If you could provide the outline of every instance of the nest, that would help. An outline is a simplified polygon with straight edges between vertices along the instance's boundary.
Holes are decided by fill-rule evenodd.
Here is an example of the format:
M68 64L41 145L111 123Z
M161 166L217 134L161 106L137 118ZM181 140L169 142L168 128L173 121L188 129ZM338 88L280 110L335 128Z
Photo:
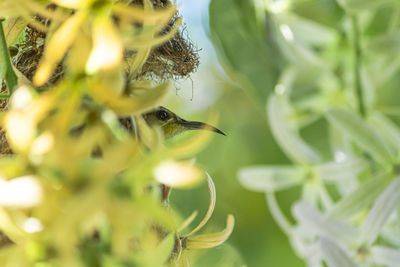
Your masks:
M168 79L179 79L188 77L192 73L196 71L199 64L198 50L188 37L184 28L183 28L170 40L157 47L153 48L147 60L138 74L132 79L147 79L149 78L161 81ZM44 51L46 34L38 30L30 24L26 29L25 41L22 43L10 48L12 61L16 68L30 80L32 80ZM45 86L50 86L58 81L64 74L64 66L62 61L57 67L49 80ZM0 129L0 154L13 154L6 139L6 133ZM171 5L171 0L151 0L155 9L160 9ZM177 13L171 20L165 28L161 31L160 35L166 34L171 30L179 16ZM46 26L50 25L51 21L36 15L36 20ZM0 110L7 110L7 100L0 100ZM143 5L143 0L130 0L129 5ZM136 51L126 51L128 56L134 56ZM4 92L6 88L3 81L0 92ZM56 6L52 4L47 7L53 10ZM131 77L128 73L127 77Z
M184 28L178 34L168 41L160 46L153 49L149 57L143 67L137 78L150 75L161 80L170 79L175 79L184 78L188 76L196 70L199 64L198 49L193 44L187 36ZM168 32L173 25L177 17L175 17L168 27L162 32L164 33Z
M30 26L28 26L26 30L26 39L24 43L20 44L18 48L19 52L12 58L13 63L19 71L25 75L29 80L32 80L44 51L44 42L46 35L45 33L41 32ZM53 74L46 85L50 85L55 83L63 76L64 72L62 63L58 65ZM40 17L36 19L46 25L46 22L42 21Z
M194 45L187 36L185 29L181 29L173 38L157 47L153 48L146 62L143 66L140 72L136 75L135 79L142 79L146 77L150 77L157 80L176 79L186 78L192 73L197 70L199 63L198 49ZM40 59L44 50L44 42L46 34L29 25L26 32L26 41L19 45L17 55L13 57L13 62L19 71L21 71L28 79L32 80ZM63 64L60 63L49 80L48 85L56 83L64 74ZM163 8L171 5L170 0L152 0L153 6L157 9ZM179 15L175 15L171 20L165 29L163 29L160 35L168 33L174 25ZM36 20L47 26L51 23L49 21L36 16ZM143 0L133 0L128 4L135 5L143 5ZM127 51L129 56L134 56L135 51ZM48 7L54 9L54 5Z
M189 38L184 27L173 37L173 38L159 46L152 49L151 53L145 64L144 64L140 73L138 74L137 78L150 77L160 80L186 78L192 73L196 71L199 64L199 58L198 54L199 50ZM163 8L168 6L171 4L169 0L151 0L155 9ZM162 30L161 35L168 33L174 25L179 16L180 15L175 15L166 28ZM143 0L132 0L129 4L138 5L143 5Z

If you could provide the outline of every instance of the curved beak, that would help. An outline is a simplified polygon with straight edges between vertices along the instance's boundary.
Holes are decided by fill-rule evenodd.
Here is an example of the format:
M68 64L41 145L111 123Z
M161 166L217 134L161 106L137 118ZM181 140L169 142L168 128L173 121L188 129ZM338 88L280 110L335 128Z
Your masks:
M215 132L222 135L226 136L226 134L217 128L208 124L202 122L192 121L188 121L181 119L178 123L182 126L189 130L207 130Z

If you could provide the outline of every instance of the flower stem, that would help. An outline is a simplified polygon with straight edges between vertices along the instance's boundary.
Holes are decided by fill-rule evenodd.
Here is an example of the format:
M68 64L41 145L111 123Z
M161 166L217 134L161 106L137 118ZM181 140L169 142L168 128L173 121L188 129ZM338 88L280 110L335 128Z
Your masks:
M364 117L366 114L366 110L364 102L362 86L361 81L361 74L362 54L360 42L359 24L356 15L353 15L351 18L352 23L353 35L354 62L354 85L355 95L357 99L357 104L360 115Z

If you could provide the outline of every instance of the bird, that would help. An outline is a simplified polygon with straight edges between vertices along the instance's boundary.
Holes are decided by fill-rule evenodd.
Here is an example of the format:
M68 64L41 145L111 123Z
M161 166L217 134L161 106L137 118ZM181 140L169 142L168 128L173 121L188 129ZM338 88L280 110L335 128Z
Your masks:
M157 127L161 128L165 139L171 138L181 133L185 132L189 130L206 130L215 132L222 135L227 136L224 132L215 127L205 123L196 121L188 121L183 119L170 110L162 106L158 106L158 107L142 115L147 124L151 127Z
M166 140L189 130L206 130L214 132L226 136L224 132L217 128L208 124L202 122L194 121L188 121L180 117L170 110L162 106L158 106L158 107L150 111L143 114L142 115L143 118L150 127L160 127ZM171 189L168 185L160 184L161 188L161 202L168 206L169 196Z

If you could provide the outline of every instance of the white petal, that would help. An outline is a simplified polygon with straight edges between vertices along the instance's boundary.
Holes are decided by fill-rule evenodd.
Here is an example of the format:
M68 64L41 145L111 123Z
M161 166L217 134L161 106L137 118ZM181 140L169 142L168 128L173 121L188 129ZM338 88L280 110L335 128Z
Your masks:
M352 143L348 136L341 131L336 127L332 126L334 125L329 125L329 137L331 148L332 151L334 155L335 161L340 162L344 161L349 155L351 155L353 150Z
M399 204L400 200L400 178L396 178L377 199L369 213L366 219L362 229L362 241L372 244L379 235L381 230L383 226L387 221L389 217L395 209Z
M281 21L285 21L293 32L292 38L300 43L304 43L308 45L325 45L334 43L337 37L337 33L330 28L322 24L318 23L314 20L310 20L300 16L295 15L295 13L285 12L278 17Z
M365 182L358 188L356 190L340 200L329 212L328 216L331 218L342 219L350 217L364 210L370 206L384 189L385 189L389 182L388 176L384 175L380 175L377 177L372 177L369 181Z
M41 221L36 218L32 217L29 217L23 224L23 229L28 233L34 233L39 232L43 230L43 226L41 222Z
M290 128L287 122L285 115L285 111L283 108L282 99L278 99L276 96L272 96L269 100L268 105L268 116L271 129L275 139L279 144L282 150L292 159L297 162L308 163L314 163L320 161L320 157L318 153L302 140L298 134Z
M342 222L334 221L328 221L325 215L312 206L303 202L299 202L294 205L293 212L294 215L299 222L308 228L315 233L321 236L325 236L331 238L331 239L344 244L352 244L358 235L358 231L354 228L349 225Z
M346 180L356 178L356 176L368 166L364 160L356 158L347 157L345 161L341 162L331 162L315 166L314 169L320 178L326 181L333 182L342 180Z
M171 187L178 188L190 187L200 182L204 177L202 170L195 166L189 161L179 161L167 160L160 163L154 170L154 176L157 181L163 184L165 184Z
M326 116L329 122L334 126L344 133L349 137L360 147L366 151L377 160L385 164L392 164L396 160L394 152L393 147L389 146L382 137L373 127L368 124L359 116L355 113L343 108L332 108L327 112Z
M318 260L310 262L307 263L307 267L324 267L324 266L321 261L322 260Z
M386 266L391 267L398 267L400 264L400 250L382 246L375 246L371 248L371 254L373 258L375 263Z
M333 205L333 201L331 195L330 195L328 190L326 189L325 184L321 184L319 187L319 194L321 201L321 205L322 203L323 210L327 210L331 209Z
M315 183L305 183L303 187L302 188L302 192L301 197L302 201L303 201L312 205L317 205L319 200L320 194L319 189L320 191L320 187L319 184Z
M261 192L268 192L280 190L294 186L300 184L303 179L304 175L304 171L300 168L291 166L255 166L253 167L247 167L240 170L238 175L240 181L243 186L250 190Z
M95 72L100 69L110 69L118 65L122 59L123 55L123 47L120 39L117 32L111 23L107 20L99 20L94 23L92 33L93 31L93 40L94 44L88 60L86 66L86 71L91 74Z
M378 113L376 113L369 117L369 119L370 123L384 136L386 140L388 140L391 144L397 148L397 150L400 150L400 131L397 125L394 123L389 119L382 114Z
M36 178L33 176L23 176L8 181L0 180L0 206L21 207L31 207L35 206L41 202L42 198L42 189Z
M315 264L321 261L321 255L318 247L315 241L316 237L315 234L310 231L305 227L301 225L293 228L290 241L292 246L300 257L306 261L308 266L315 266Z
M400 228L398 224L394 223L389 223L385 225L381 232L381 236L388 242L394 246L399 247L400 247Z
M333 241L327 238L322 237L319 241L319 246L324 259L329 267L355 267L357 266L351 259L348 254L344 251Z
M354 179L349 179L351 180L347 180L341 181L337 183L336 184L338 190L342 197L343 196L347 196L351 193L356 191L356 189L360 186L360 182L358 180Z

